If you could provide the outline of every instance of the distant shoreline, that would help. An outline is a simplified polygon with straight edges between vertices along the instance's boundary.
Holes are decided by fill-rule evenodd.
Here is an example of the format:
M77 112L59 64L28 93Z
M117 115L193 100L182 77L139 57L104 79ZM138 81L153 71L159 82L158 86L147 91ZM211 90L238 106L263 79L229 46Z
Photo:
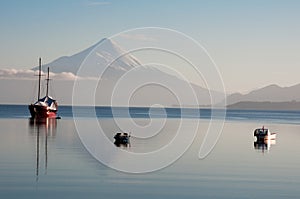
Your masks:
M242 101L244 102L240 102L229 105L227 107L228 110L246 110L277 111L300 111L300 102L293 101L287 102L260 102L246 101ZM94 107L99 108L145 108L151 108L156 109L154 108L178 109L182 108L183 109L205 109L210 110L212 106L186 106L182 107L176 106L160 107L138 106L128 106L130 107L122 106L113 106L115 107L104 105L98 105L94 106L90 105L81 105L77 106L67 105L64 104L59 106L68 107L77 107L90 108ZM0 106L28 106L28 104L0 104ZM215 109L219 109L216 105Z
M243 102L238 102L227 106L227 109L232 110L279 110L292 111L296 111L300 110L300 102L295 101L281 102L271 102L267 101L263 102L245 101L241 101Z

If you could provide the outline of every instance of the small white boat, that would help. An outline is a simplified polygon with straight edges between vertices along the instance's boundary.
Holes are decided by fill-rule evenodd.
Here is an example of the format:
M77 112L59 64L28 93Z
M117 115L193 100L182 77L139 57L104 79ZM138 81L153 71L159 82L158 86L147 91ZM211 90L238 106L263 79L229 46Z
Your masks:
M264 128L264 126L261 128L255 129L254 134L255 138L256 136L258 141L265 140L275 140L276 138L276 133L271 133L269 130L269 129Z
M275 140L276 138L276 133L270 133L270 134L265 136L264 139L267 140Z

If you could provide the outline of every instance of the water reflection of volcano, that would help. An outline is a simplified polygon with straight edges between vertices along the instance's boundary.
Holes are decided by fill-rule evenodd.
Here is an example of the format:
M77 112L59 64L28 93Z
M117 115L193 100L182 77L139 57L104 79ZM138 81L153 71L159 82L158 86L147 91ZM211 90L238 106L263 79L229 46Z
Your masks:
M261 152L269 151L271 147L271 145L275 145L276 144L276 140L268 139L264 139L266 140L259 140L254 142L254 148L257 150L261 150Z
M41 164L44 164L44 170L45 174L47 173L48 157L48 137L55 137L56 133L57 122L56 119L46 118L41 118L37 119L31 119L29 120L30 132L32 136L32 137L36 138L36 178L37 182L38 180ZM41 153L44 149L44 153L42 155ZM42 157L44 161L41 160Z

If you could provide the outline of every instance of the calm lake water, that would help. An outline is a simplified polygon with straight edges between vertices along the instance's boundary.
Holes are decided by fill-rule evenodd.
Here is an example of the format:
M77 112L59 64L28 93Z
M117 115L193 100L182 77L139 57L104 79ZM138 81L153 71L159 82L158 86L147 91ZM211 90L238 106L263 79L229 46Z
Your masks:
M222 133L218 142L210 154L204 159L198 159L199 149L208 126L211 115L210 110L199 110L189 109L183 113L178 109L169 109L164 112L160 110L151 110L144 108L131 108L129 112L131 117L129 119L126 108L116 108L117 115L112 116L112 110L108 107L98 107L96 111L97 119L111 142L114 134L119 127L114 122L116 118L129 123L131 119L141 125L147 125L151 118L158 121L164 119L166 123L160 134L148 139L140 139L132 138L130 147L122 149L137 152L151 151L164 146L172 138L181 118L188 128L198 122L200 123L195 140L187 152L178 160L167 167L158 171L142 174L132 174L116 171L100 163L86 150L79 138L73 119L71 107L61 107L59 112L62 119L43 122L30 121L27 106L0 105L0 198L132 198L255 198L300 198L300 151L299 147L300 133L300 112L276 111L228 111ZM253 136L253 129L264 126L277 133L276 142L257 145ZM88 124L92 121L92 117L89 113L91 108L79 107L79 118L87 123L87 130L91 128Z

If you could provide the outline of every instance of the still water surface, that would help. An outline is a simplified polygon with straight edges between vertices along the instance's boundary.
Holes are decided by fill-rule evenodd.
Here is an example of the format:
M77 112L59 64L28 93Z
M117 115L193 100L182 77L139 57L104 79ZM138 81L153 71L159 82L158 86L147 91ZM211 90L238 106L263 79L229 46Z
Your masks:
M199 149L208 126L209 113L201 115L197 118L194 114L182 118L192 125L200 120L200 124L195 141L187 152L177 161L170 166L155 172L144 174L129 174L116 171L101 164L90 155L81 143L74 124L70 107L62 108L60 113L62 120L50 120L44 123L37 123L28 119L28 114L26 106L0 106L0 198L97 198L256 198L300 198L300 151L299 147L300 133L300 113L296 112L244 111L234 111L228 112L223 131L219 140L213 151L204 159L198 159ZM169 110L173 115L169 117L159 139L154 139L150 142L132 138L131 147L124 150L130 150L140 152L150 151L163 146L168 142L180 120L175 110ZM277 133L276 143L256 145L253 135L253 130L263 125ZM109 115L109 109L97 110L108 115L98 114L99 122L106 132L109 139L113 141L113 135L117 128L114 122L114 118ZM132 110L136 123L143 124L148 124L147 110ZM81 117L89 123L89 115L85 115L88 111L83 108ZM119 119L128 120L120 110ZM155 119L161 119L157 114Z

